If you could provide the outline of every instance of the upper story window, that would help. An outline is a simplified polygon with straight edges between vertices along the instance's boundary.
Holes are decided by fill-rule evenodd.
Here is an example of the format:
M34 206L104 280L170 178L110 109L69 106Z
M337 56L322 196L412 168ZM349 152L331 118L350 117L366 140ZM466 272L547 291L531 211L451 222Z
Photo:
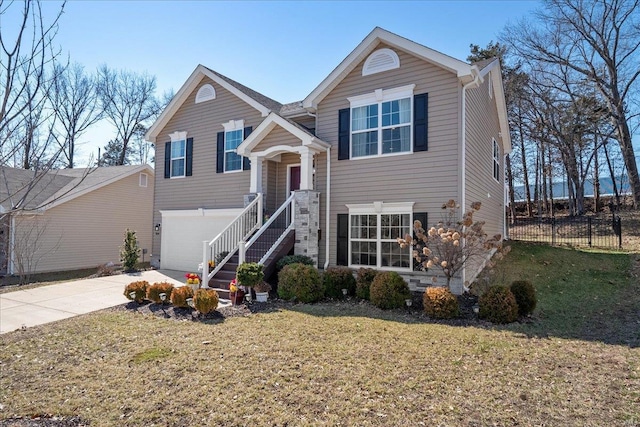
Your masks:
M239 171L243 169L243 158L239 155L236 152L237 147L241 144L244 138L244 120L231 120L230 122L223 124L225 129L224 138L224 172L228 172Z
M495 139L493 139L493 176L496 181L500 182L500 151L499 146Z
M412 146L413 89L415 84L403 87L385 90L379 89L372 93L349 98L351 106L351 158L411 152Z
M186 148L187 143L186 132L176 132L170 135L171 139L170 148L170 164L169 162L170 171L169 175L171 178L182 177L186 175Z

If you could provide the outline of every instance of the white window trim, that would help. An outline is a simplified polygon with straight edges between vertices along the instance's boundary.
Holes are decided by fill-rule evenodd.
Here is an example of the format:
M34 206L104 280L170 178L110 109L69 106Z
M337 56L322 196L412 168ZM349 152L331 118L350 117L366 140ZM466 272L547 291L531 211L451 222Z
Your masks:
M350 110L349 123L350 127L349 138L349 159L353 160L412 154L413 152L414 131L413 127L414 111L414 94L415 84L387 89L376 89L374 92L355 96L347 98L350 103ZM381 119L382 113L382 103L402 99L409 98L411 111L410 116L410 122L401 124L404 126L409 126L410 131L409 150L395 153L382 153L382 130L393 126L383 127ZM351 111L355 108L371 105L378 104L378 125L377 129L378 135L378 154L353 157L353 133ZM367 130L357 132L367 132Z
M491 72L489 72L488 79L488 94L490 99L493 99L493 80L491 76Z
M355 215L377 215L378 219L377 223L379 228L381 226L380 215L405 214L409 214L409 219L410 229L413 222L413 210L414 202L399 202L385 203L380 201L366 204L350 204L345 206L349 209L348 234L348 266L351 268L361 268L359 267L373 268L384 271L396 271L409 272L413 271L412 260L412 255L413 247L408 248L409 259L410 267L406 268L381 266L381 256L377 255L377 266L354 264L352 262L352 236L351 217ZM376 241L376 253L381 255L383 239L378 231ZM372 240L365 239L367 242ZM389 239L384 240L386 243Z
M500 170L502 169L500 159L500 145L496 142L495 138L492 138L492 164L491 173L493 177L496 182L500 183L499 177L500 175ZM496 163L498 166L498 177L496 177L495 171L495 167Z
M187 135L187 131L177 131L169 135L171 139L171 145L170 150L172 150L173 143L176 142L184 141L185 145L185 157L178 157L174 159L170 153L170 174L169 172L170 179L175 179L184 178L186 175L186 153ZM180 175L173 176L172 172L173 168L173 160L177 160L183 158L184 170L184 174Z
M139 176L139 187L141 187L146 188L148 185L148 174L144 173L140 173Z
M240 169L227 170L226 157L226 153L234 151L237 155L237 150L226 150L226 145L227 133L230 132L239 130L244 131L244 120L242 119L240 120L231 120L228 122L221 124L224 128L224 147L223 163L224 161L223 173L237 173L243 171L243 160L244 162L242 155L241 165ZM244 140L244 134L242 134L242 140Z

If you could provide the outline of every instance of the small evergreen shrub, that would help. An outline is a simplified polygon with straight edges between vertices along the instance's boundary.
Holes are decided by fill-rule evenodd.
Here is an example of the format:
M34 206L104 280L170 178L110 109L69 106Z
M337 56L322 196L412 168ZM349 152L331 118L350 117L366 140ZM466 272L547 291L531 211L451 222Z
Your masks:
M206 314L214 310L218 307L219 297L216 291L212 289L205 289L201 288L196 290L193 297L196 310L202 314Z
M522 280L524 281L515 281L510 285L510 289L514 296L518 307L518 314L521 316L526 316L533 313L537 303L537 299L535 289L533 285L530 281Z
M380 308L385 309L399 308L405 306L405 300L411 297L408 285L398 273L394 272L379 272L375 277L370 288L370 297L371 303Z
M160 297L161 292L166 294L165 304L166 303L170 302L172 292L174 288L173 284L166 282L155 283L147 287L147 293L146 295L147 299L159 304L162 303L162 299Z
M332 298L345 298L342 289L347 289L347 295L351 296L355 295L356 285L356 281L350 269L346 267L329 267L324 273L322 277L325 295L326 296Z
M299 263L311 266L315 265L313 261L310 257L303 255L289 255L282 258L277 262L276 267L279 272L281 270L287 265Z
M188 286L182 286L174 288L171 294L170 301L174 306L179 307L188 308L189 306L186 301L189 298L194 298L194 292L192 287L187 285Z
M120 260L122 263L124 271L127 272L136 271L136 267L139 259L140 253L140 248L139 248L136 236L136 232L128 229L126 229L125 233L125 237L120 252Z
M456 296L452 294L448 288L440 287L428 287L425 292L423 298L423 305L425 313L430 317L438 319L447 319L456 317L459 313L459 305Z
M510 323L518 319L518 306L515 298L512 292L508 288L493 285L479 299L479 317L487 320L493 323Z
M240 285L249 287L253 287L264 280L263 264L253 263L243 263L237 267L236 274L236 278Z
M142 303L146 296L147 288L150 284L146 281L137 281L129 284L125 286L124 294L129 300L133 300L138 303ZM134 297L130 296L133 291L135 293Z
M324 294L324 290L318 270L314 266L298 263L287 265L278 273L278 295L284 299L295 299L301 302L308 303L316 302L323 298Z
M370 286L374 279L377 274L376 270L369 268L360 268L357 273L356 284L356 296L362 299L369 300L370 296Z

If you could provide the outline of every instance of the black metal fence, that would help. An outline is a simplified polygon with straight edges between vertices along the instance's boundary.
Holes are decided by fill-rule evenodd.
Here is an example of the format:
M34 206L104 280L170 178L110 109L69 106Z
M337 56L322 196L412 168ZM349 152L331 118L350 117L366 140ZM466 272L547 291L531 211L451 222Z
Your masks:
M509 238L515 240L530 241L548 243L552 245L565 245L579 247L593 247L617 249L622 249L622 221L619 216L613 215L609 217L596 217L592 216L536 218L516 217L509 227Z

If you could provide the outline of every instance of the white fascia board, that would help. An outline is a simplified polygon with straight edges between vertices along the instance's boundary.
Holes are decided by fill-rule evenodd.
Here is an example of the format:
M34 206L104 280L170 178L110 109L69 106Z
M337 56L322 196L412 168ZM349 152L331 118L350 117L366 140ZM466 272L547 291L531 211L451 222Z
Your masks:
M356 214L375 214L379 213L384 214L391 214L412 213L415 202L392 202L384 203L386 202L375 202L364 204L348 204L346 205L351 215Z
M241 208L212 209L211 209L199 208L198 209L180 210L160 210L161 218L174 217L214 217L229 216L234 217L244 210Z
M352 71L362 59L372 52L380 42L407 52L435 65L455 73L458 78L462 80L471 77L471 66L464 62L387 31L379 27L376 27L308 96L303 101L303 107L314 110L320 101Z
M270 113L269 109L258 102L224 80L204 66L199 64L171 101L156 121L149 129L145 136L146 140L155 143L160 130L163 128L205 76L209 78L222 87L260 112L262 117L266 117Z
M101 182L97 185L89 187L75 193L73 189L67 194L57 199L49 204L45 203L41 209L41 210L45 211L75 199L89 193L126 178L140 172L148 173L152 179L154 176L154 170L149 165L145 164L132 169L125 173ZM55 199L56 195L51 198Z
M484 77L492 71L490 77L492 80L494 92L494 99L496 103L496 107L498 115L502 142L504 154L509 154L512 150L512 148L508 120L507 109L501 70L500 62L496 57L496 60L492 62L480 71L480 76Z
M414 93L415 84L414 84L388 89L378 89L373 92L371 92L346 98L350 103L350 107L353 108L372 104L385 101L412 97Z

